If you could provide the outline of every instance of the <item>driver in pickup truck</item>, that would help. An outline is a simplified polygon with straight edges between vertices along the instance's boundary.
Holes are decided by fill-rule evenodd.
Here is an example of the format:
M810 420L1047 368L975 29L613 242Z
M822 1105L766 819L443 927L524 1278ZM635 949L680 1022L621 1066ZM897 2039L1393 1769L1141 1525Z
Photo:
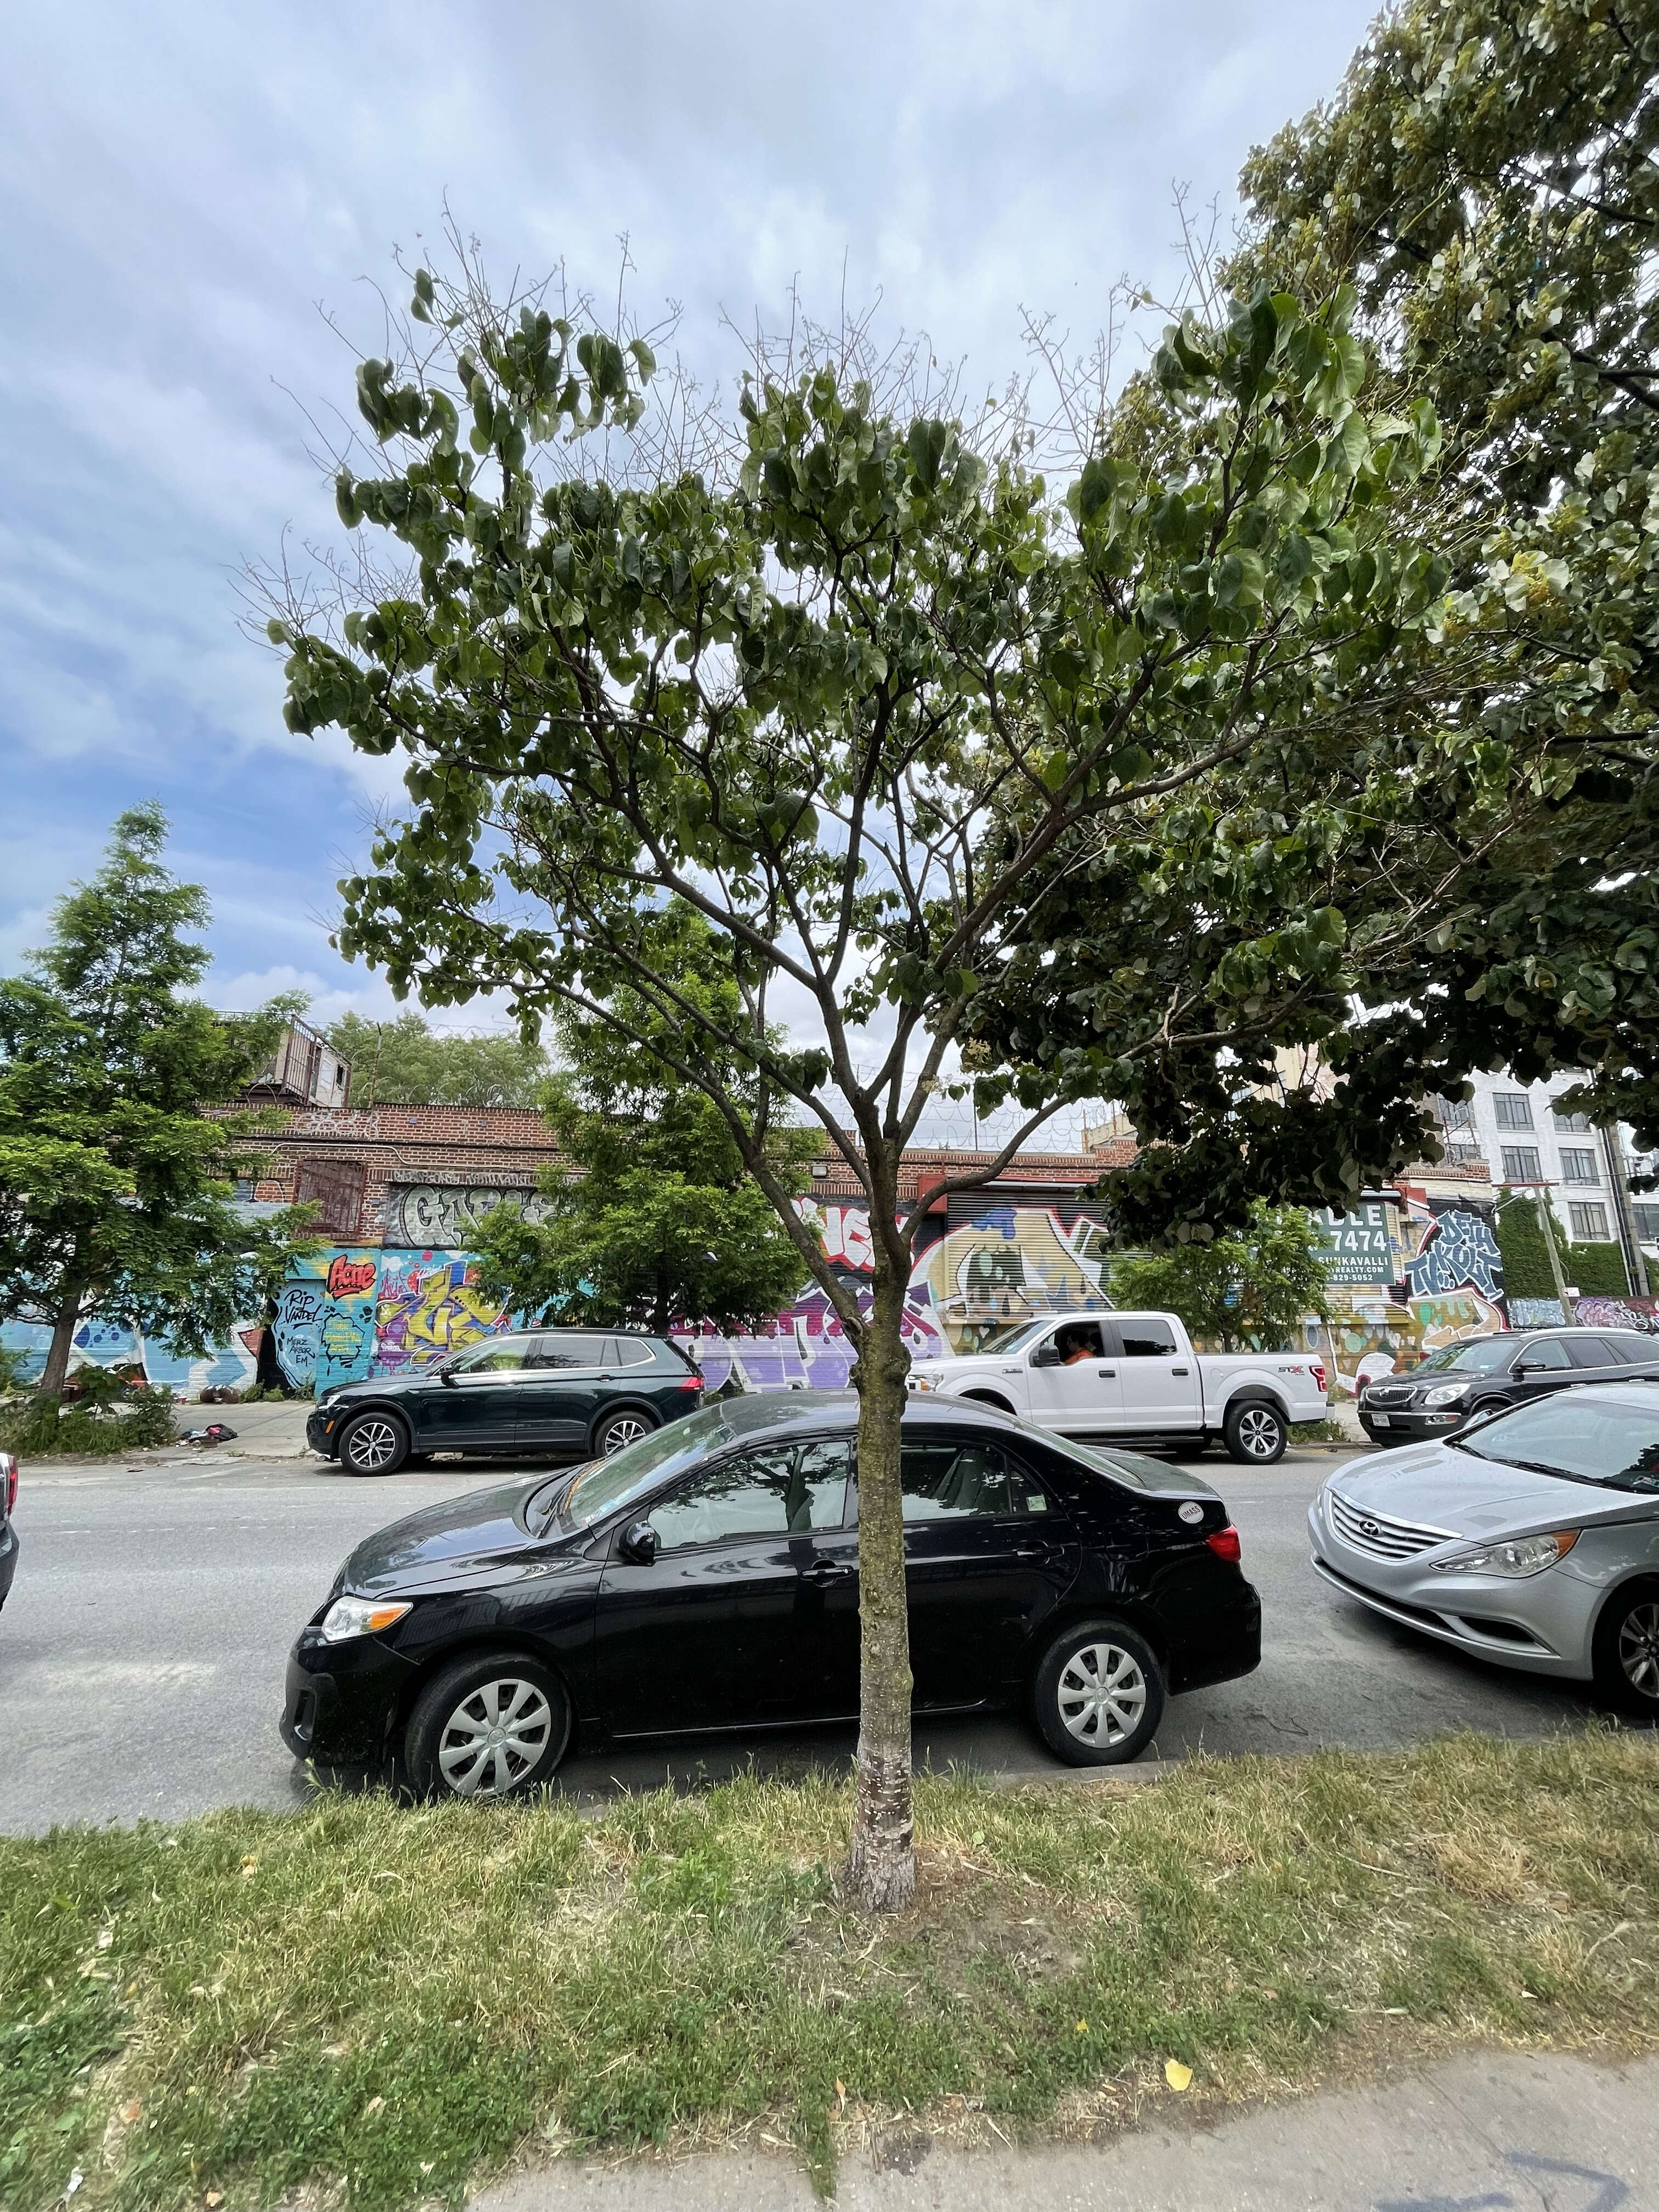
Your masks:
M1056 1340L1062 1364L1068 1365L1077 1364L1101 1355L1098 1330L1089 1325L1079 1325L1060 1331Z

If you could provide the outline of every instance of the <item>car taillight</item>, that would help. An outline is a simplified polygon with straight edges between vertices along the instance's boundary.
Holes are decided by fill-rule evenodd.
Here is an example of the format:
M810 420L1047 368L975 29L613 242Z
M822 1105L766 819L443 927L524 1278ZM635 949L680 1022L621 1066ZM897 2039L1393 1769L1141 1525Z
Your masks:
M1229 1524L1206 1534L1205 1542L1217 1557L1229 1563L1238 1564L1242 1559L1242 1545L1239 1533L1235 1525Z
M1324 1395L1327 1391L1327 1379L1325 1368L1322 1364L1316 1361L1311 1364L1310 1371L1321 1393Z
M15 1508L18 1488L19 1473L18 1464L15 1456L9 1453L0 1453L0 1480L3 1480L5 1490L5 1508L8 1516Z
M700 1395L705 1388L704 1380L700 1376L689 1378L673 1386L677 1394L681 1395Z

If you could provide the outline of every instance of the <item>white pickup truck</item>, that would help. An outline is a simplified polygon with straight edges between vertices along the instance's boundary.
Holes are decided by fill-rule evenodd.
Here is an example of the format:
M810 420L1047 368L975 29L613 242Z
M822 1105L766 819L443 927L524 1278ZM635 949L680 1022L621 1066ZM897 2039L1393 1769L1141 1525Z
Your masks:
M1236 1461L1265 1466L1283 1455L1291 1423L1321 1420L1327 1412L1327 1377L1322 1360L1313 1353L1195 1354L1182 1323L1173 1314L1114 1312L1048 1318L1030 1323L985 1352L916 1364L908 1376L911 1392L977 1400L1026 1418L1035 1424L1073 1436L1200 1447L1221 1440Z

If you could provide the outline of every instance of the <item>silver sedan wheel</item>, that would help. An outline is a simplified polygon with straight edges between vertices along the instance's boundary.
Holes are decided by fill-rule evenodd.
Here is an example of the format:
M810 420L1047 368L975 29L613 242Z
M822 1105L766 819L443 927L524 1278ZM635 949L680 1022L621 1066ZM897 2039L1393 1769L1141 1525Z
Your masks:
M1659 1703L1659 1602L1650 1601L1632 1606L1621 1625L1618 1642L1618 1658L1626 1679L1643 1697Z
M651 1425L642 1416L629 1413L617 1415L605 1425L601 1433L601 1446L605 1455L611 1455L638 1442L651 1432Z
M1280 1425L1277 1416L1265 1408L1251 1406L1240 1413L1237 1424L1238 1447L1250 1457L1272 1458L1278 1449L1280 1438Z
M1091 1747L1121 1744L1139 1726L1147 1705L1147 1685L1140 1667L1130 1653L1112 1643L1093 1643L1079 1648L1060 1670L1056 1697L1062 1722L1070 1734Z
M360 1421L346 1439L346 1457L354 1468L364 1473L379 1473L397 1457L401 1442L401 1434L393 1422L382 1418L369 1417Z
M481 1799L507 1795L540 1759L550 1741L553 1717L547 1698L533 1683L507 1676L468 1692L449 1716L440 1735L437 1765L447 1786L459 1796Z

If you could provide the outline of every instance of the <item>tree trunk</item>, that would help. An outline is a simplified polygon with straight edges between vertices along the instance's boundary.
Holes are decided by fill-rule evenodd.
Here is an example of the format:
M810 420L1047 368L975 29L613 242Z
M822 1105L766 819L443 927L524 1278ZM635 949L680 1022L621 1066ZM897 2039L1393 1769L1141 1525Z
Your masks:
M901 1336L906 1284L877 1241L872 1315L860 1336L855 1380L860 1400L857 1430L860 1644L860 1723L857 1753L855 1802L845 1877L847 1893L856 1907L866 1911L898 1912L909 1904L915 1889L911 1751L911 1687L900 1466L900 1431L909 1360Z
M68 1371L74 1333L81 1314L81 1296L78 1291L69 1297L54 1316L52 1336L46 1363L35 1395L38 1400L56 1407L60 1406Z

